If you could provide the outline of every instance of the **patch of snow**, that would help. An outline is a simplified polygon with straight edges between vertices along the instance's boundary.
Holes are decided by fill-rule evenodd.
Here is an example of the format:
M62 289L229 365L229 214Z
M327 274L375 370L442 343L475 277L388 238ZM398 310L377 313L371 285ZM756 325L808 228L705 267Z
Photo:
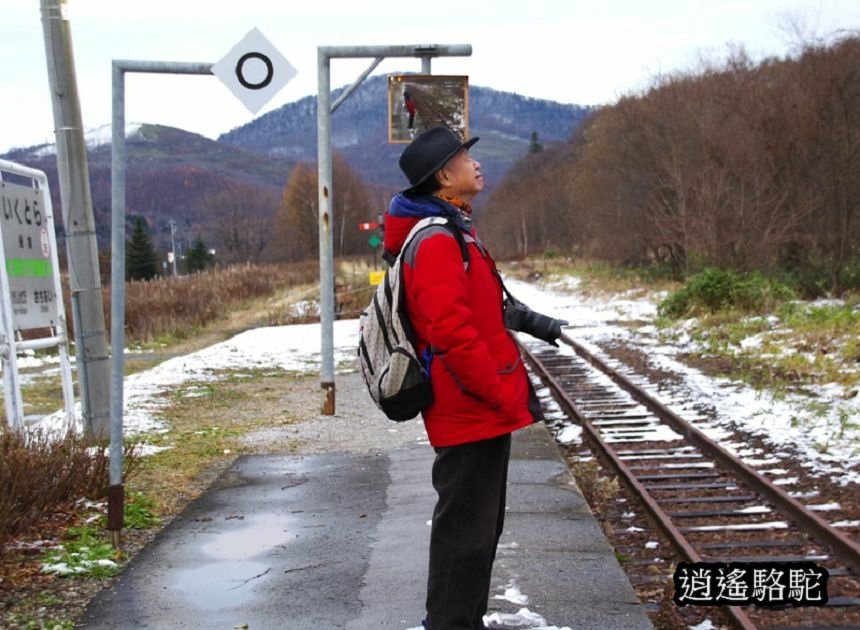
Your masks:
M582 428L577 425L570 424L557 433L556 438L561 444L580 444L581 440Z
M778 486L783 485L791 485L795 484L799 481L799 477L786 477L788 478L783 478L771 480L773 484Z
M699 526L693 526L688 529L691 531L746 531L776 529L786 529L790 526L785 521L776 521L772 522L735 524L726 524Z
M515 584L511 583L506 587L503 595L494 595L492 599L507 601L514 604L523 606L527 604L529 600L528 596L524 595Z
M191 381L210 381L218 379L218 371L267 368L277 368L289 371L320 371L320 324L300 325L257 328L239 334L225 341L184 356L172 358L148 370L128 376L124 382L124 432L126 436L168 430L158 414L170 401L161 394L174 390ZM339 320L334 323L335 364L341 366L340 372L355 371L354 357L358 339L358 320ZM35 425L61 432L65 424L64 412L58 411ZM80 426L81 411L78 403L76 417Z
M493 624L508 628L528 628L532 630L572 630L567 626L562 626L548 625L547 621L542 616L524 607L518 610L516 614L495 612L484 617L484 624Z
M735 513L752 514L759 514L768 513L772 510L766 506L762 505L757 505L755 506L750 506L746 508L735 510Z
M71 566L67 563L63 562L53 563L43 563L40 569L42 573L51 575L66 576L85 573L89 572L95 566L115 568L118 566L116 562L106 559L100 559L93 561L82 561L78 566Z
M788 495L793 498L801 499L814 497L819 495L821 493L817 490L806 492L788 492Z
M112 126L109 124L84 130L84 137L85 143L88 149L93 149L111 143L112 139ZM35 157L47 157L55 155L57 152L55 143L48 143L33 148L31 155ZM126 122L125 131L125 135L127 139L136 135L142 126L142 123Z
M744 457L744 460L748 465L757 467L761 466L778 464L782 460L775 458L761 458L759 459L751 457ZM783 472L773 474L784 474L785 471L781 471Z

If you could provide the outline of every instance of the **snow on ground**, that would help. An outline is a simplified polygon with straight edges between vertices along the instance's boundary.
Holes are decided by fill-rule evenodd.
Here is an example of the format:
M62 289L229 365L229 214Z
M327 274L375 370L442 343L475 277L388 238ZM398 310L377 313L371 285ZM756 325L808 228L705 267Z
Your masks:
M163 395L189 382L206 381L218 378L218 373L226 370L261 369L278 369L301 372L319 372L321 336L319 323L300 325L258 328L241 333L230 339L187 355L170 359L151 369L128 376L124 382L124 430L126 435L168 430L159 417L159 410L169 402ZM358 341L358 320L338 320L334 324L335 365L347 370L355 369L353 362ZM41 424L49 426L61 425L64 421L62 412L58 412L43 420ZM80 408L75 414L80 419Z
M682 377L684 384L656 393L657 397L671 408L673 398L693 399L712 408L718 425L707 431L714 439L736 427L761 436L774 447L774 454L785 456L781 449L795 450L812 473L826 475L843 484L860 483L860 473L847 471L846 464L856 463L860 446L860 396L846 398L842 387L827 385L809 388L815 396L789 394L777 399L737 381L709 376L680 362L677 355L694 349L690 341L682 341L668 345L660 341L654 324L657 300L651 301L633 292L606 297L586 295L568 280L544 287L512 279L505 279L506 285L516 297L541 313L568 320L570 324L564 331L595 353L603 356L597 344L615 340L641 348L654 367L672 372ZM722 443L727 448L739 453L748 447L743 444ZM624 322L634 322L632 326L625 326ZM683 416L684 409L676 409Z
M86 145L89 149L94 149L105 144L109 144L112 140L112 126L108 124L99 127L86 129L84 133L84 138ZM48 143L35 147L31 147L31 157L49 157L57 154L56 143ZM134 136L140 129L142 125L140 123L126 122L126 139Z
M856 460L860 436L860 397L844 400L841 388L824 386L815 389L816 398L792 394L776 400L739 382L711 377L682 363L677 356L691 347L682 341L668 345L660 341L653 323L657 305L636 292L607 296L588 295L579 289L577 278L544 287L508 278L505 283L515 296L537 311L570 321L566 333L600 355L599 344L614 340L638 346L655 366L681 376L682 385L651 384L661 388L654 394L671 407L673 402L694 400L712 408L716 424L707 431L718 439L737 427L760 435L773 445L770 453L754 453L744 444L723 444L728 448L748 457L783 456L796 451L813 474L826 474L844 484L860 482L860 473L846 471L846 464ZM126 377L124 391L126 434L167 430L158 416L166 401L163 394L187 382L217 378L217 371L267 368L312 372L320 371L320 329L318 323L291 326L259 328L191 354L169 360L149 370ZM353 370L358 331L357 320L339 320L334 323L335 363L343 370ZM561 435L566 440L575 441L578 437L573 429ZM62 414L54 414L48 421L56 423ZM34 366L38 360L31 356L26 363ZM681 415L690 410L677 408ZM45 369L57 369L48 363Z

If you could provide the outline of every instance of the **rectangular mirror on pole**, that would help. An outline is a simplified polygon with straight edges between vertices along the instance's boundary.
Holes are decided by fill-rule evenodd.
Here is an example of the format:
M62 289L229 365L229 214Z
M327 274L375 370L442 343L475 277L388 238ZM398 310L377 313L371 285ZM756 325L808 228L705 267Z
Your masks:
M421 132L436 126L445 126L453 130L464 140L468 138L468 76L463 76L407 74L403 75L389 75L388 80L389 143L408 143Z

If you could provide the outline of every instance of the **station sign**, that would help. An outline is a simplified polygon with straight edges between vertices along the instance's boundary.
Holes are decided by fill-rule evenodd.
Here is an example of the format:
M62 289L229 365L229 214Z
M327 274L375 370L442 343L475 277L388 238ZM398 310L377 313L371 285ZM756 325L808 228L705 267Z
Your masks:
M0 365L2 369L3 401L6 425L15 430L23 429L25 418L17 356L20 352L55 348L59 354L60 372L66 420L71 427L75 420L74 388L68 352L68 343L54 227L51 197L45 172L0 159L0 271ZM32 331L25 336L20 331Z
M14 331L51 327L59 325L58 298L56 291L57 257L53 247L53 222L51 216L46 212L45 195L47 191L31 181L20 178L23 183L16 183L14 175L6 174L0 181L0 228L6 274L8 285L3 292L3 300L10 300Z

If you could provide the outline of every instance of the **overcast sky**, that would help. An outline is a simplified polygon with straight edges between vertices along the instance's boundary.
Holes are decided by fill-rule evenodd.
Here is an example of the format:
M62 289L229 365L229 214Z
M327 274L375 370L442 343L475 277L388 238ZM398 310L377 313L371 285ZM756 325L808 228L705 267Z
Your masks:
M654 75L695 68L701 58L723 58L730 45L743 45L754 59L791 54L797 45L796 26L807 37L827 37L835 32L860 30L860 1L856 0L436 0L425 2L405 0L303 0L299 2L268 0L145 0L68 0L84 125L88 129L111 123L111 60L118 59L217 63L252 28L257 27L299 72L257 115L317 92L316 52L318 46L422 44L472 44L472 57L433 60L433 73L468 75L471 84L567 103L604 104L648 86ZM13 147L53 141L53 126L40 7L38 0L3 0L0 16L2 59L0 66L0 154ZM126 79L127 121L172 125L213 138L254 118L217 77L129 74ZM332 60L332 86L350 84L372 60ZM374 74L421 70L417 59L386 59Z

